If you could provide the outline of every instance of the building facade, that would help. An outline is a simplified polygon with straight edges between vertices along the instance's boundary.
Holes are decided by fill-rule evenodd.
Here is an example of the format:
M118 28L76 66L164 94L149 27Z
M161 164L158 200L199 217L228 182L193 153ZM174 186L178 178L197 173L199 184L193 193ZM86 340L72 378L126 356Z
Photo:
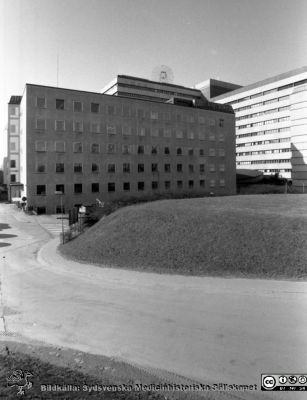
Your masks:
M20 105L20 180L24 188L22 195L27 197L28 206L32 206L38 213L60 213L62 201L66 211L77 205L87 205L95 203L97 199L104 201L159 195L171 194L205 195L213 192L218 195L235 195L235 149L234 116L232 107L204 102L202 107L176 101L166 103L66 89L27 84Z
M237 169L253 169L260 170L267 174L273 174L278 173L285 178L292 179L296 187L307 183L306 166L307 160L306 147L307 129L306 87L307 81L307 67L303 67L241 88L212 99L219 103L232 105L236 116L236 159Z
M8 196L9 200L20 197L22 188L20 181L20 170L21 166L20 161L20 104L22 97L20 96L11 96L10 100L8 104L8 120L7 137L8 155L7 159L6 172L7 176L6 178L8 190Z

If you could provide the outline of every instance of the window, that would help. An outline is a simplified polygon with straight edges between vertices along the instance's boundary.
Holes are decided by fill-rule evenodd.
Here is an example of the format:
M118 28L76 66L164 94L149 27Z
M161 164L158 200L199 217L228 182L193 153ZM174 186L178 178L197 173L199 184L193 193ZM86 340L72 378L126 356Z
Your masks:
M64 110L64 99L56 99L56 109L59 110Z
M194 181L193 180L189 180L188 183L189 188L192 189L194 186Z
M177 187L178 189L182 189L183 187L183 181L182 180L178 180L177 183Z
M145 128L143 127L138 127L137 131L137 135L140 136L145 136Z
M220 185L220 187L224 187L225 185L225 180L224 179L220 179L220 183L219 181Z
M188 132L188 136L187 134L188 139L194 139L194 132L189 130Z
M98 173L99 171L99 165L95 163L92 163L92 165L91 169L93 173Z
M16 125L12 124L10 124L10 132L12 133L16 133Z
M158 172L158 164L157 163L153 163L152 165L151 163L151 168L152 172Z
M143 191L145 187L145 183L143 182L138 182L138 191Z
M10 160L10 168L16 168L16 160Z
M107 150L108 154L114 154L115 152L115 144L108 144L107 146Z
M115 135L116 133L116 129L114 125L108 125L107 128L107 134L110 135Z
M100 133L100 124L95 122L94 122L92 123L91 124L91 132L96 133Z
M160 127L162 128L158 128L159 136L162 137L164 136L164 128Z
M215 172L215 164L210 164L209 167L209 171L211 172Z
M171 129L167 128L165 128L164 131L164 137L169 138L173 135L170 134L172 133Z
M137 153L140 154L144 154L144 146L143 145L139 145L137 149Z
M57 192L61 192L63 195L65 192L65 188L64 184L56 184L56 190Z
M107 169L108 173L115 173L115 165L113 162L112 164L108 164Z
M171 186L171 182L169 181L165 181L164 183L166 191L167 190L169 190Z
M126 191L130 191L130 182L124 182L123 185L123 190Z
M73 145L73 152L76 153L82 153L83 149L82 143L80 142L74 142Z
M193 156L194 153L193 148L189 148L188 150L188 154L189 156Z
M225 170L225 165L224 164L220 164L219 169L220 172L224 172Z
M63 120L56 120L55 123L55 130L58 131L65 131L65 121Z
M96 143L92 143L91 148L91 152L94 153L99 153L100 151L100 145Z
M45 152L46 150L46 142L42 141L36 141L35 144L35 148L37 152Z
M158 146L152 146L151 154L158 154Z
M219 135L219 141L222 142L224 141L224 135L225 134L221 133Z
M122 129L122 135L126 136L131 135L131 127L129 126L123 126Z
M82 163L74 163L74 173L82 173L83 167L82 168Z
M178 147L180 148L177 148L177 152L176 150L177 155L182 155L182 148Z
M211 126L215 126L215 120L211 118L210 120L209 118L209 125Z
M165 147L164 150L164 154L169 155L170 154L170 150L169 147Z
M46 195L46 185L37 185L36 188L36 194L39 195Z
M122 115L125 117L130 117L130 107L125 105L123 105L122 110Z
M154 137L158 137L159 135L159 129L156 127L152 127L151 132L151 136Z
M55 144L55 151L58 152L65 152L65 142L63 141L56 141Z
M45 130L46 128L46 120L44 119L36 119L36 129L41 130Z
M215 149L214 148L210 148L209 151L209 156L215 156Z
M92 192L95 193L99 192L99 183L92 183L91 186Z
M10 142L10 150L12 151L16 151L16 142Z
M144 172L144 164L138 164L138 172L140 173Z
M209 140L211 141L215 141L215 137L216 139L215 134L216 133L210 132L209 136Z
M224 148L220 148L219 151L219 156L222 156L220 157L225 156L225 149Z
M64 163L56 163L56 169L55 167L56 173L64 173Z
M41 97L37 96L36 100L36 104L38 108L46 108L46 99L45 97Z
M215 187L215 181L216 180L212 179L210 181L210 187Z
M41 173L45 173L46 169L46 166L43 164L38 164L36 168L36 172Z
M158 182L156 181L152 181L152 189L154 190L158 189Z
M74 184L74 192L75 194L79 194L82 193L82 184L78 183L76 184Z
M183 138L183 131L181 130L176 130L176 138L181 139Z
M145 111L142 109L138 109L137 112L137 118L140 119L144 119L145 117Z
M10 177L10 182L16 182L16 175L15 174L11 174Z
M99 104L97 103L91 103L91 112L94 113L99 113Z
M115 107L112 105L108 105L107 107L107 111L108 115L115 115Z
M156 120L158 119L158 112L152 111L151 110L150 117L151 119Z
M122 145L122 153L125 154L129 154L130 152L130 146L128 145Z
M164 171L168 173L172 172L171 171L171 165L169 164L165 164L164 167Z
M183 170L182 164L177 164L177 172L182 172Z
M205 164L200 164L199 166L199 170L202 175L205 171Z
M73 101L73 111L76 112L82 112L82 102L78 101Z
M198 119L200 124L204 124L205 122L205 117L201 116L200 115Z
M224 119L219 119L219 127L224 127Z
M199 138L199 140L205 140L205 133L203 132L199 132L198 136Z
M204 181L203 179L199 181L199 186L203 188L205 187L205 179Z
M199 154L200 156L204 156L204 149L199 149Z
M190 165L189 163L188 168L189 173L193 173L194 171L194 167L191 163Z
M74 121L73 123L73 127L75 132L83 132L83 122L81 121Z

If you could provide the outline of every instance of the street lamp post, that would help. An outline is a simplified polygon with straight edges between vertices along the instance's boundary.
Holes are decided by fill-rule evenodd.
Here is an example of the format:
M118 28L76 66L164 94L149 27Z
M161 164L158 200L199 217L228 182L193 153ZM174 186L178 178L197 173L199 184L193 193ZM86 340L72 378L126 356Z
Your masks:
M61 219L62 235L62 244L64 244L65 243L64 238L64 226L63 221L64 217L63 208L63 192L61 191L55 191L55 194L60 196L60 200L61 214Z

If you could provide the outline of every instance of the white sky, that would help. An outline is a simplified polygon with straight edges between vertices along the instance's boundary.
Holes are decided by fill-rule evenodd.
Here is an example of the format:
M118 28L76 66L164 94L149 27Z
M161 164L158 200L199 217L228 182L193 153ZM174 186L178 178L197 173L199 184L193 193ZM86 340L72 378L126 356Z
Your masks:
M307 64L307 0L112 0L0 0L0 166L6 151L7 104L11 95L21 95L26 83L57 86L57 54L59 54L59 86L63 87L97 92L118 74L134 75L150 79L153 68L161 64L170 66L174 73L174 83L190 86L210 78L215 78L245 85Z

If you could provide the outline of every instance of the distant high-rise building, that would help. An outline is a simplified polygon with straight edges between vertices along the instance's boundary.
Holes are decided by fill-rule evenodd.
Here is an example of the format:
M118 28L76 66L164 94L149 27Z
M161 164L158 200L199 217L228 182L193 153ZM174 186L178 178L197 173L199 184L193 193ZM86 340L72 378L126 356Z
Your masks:
M307 183L307 67L302 67L255 83L215 97L212 100L218 103L231 105L235 111L236 119L236 159L237 169L254 169L262 171L266 174L277 174L293 180L294 185L306 187Z

